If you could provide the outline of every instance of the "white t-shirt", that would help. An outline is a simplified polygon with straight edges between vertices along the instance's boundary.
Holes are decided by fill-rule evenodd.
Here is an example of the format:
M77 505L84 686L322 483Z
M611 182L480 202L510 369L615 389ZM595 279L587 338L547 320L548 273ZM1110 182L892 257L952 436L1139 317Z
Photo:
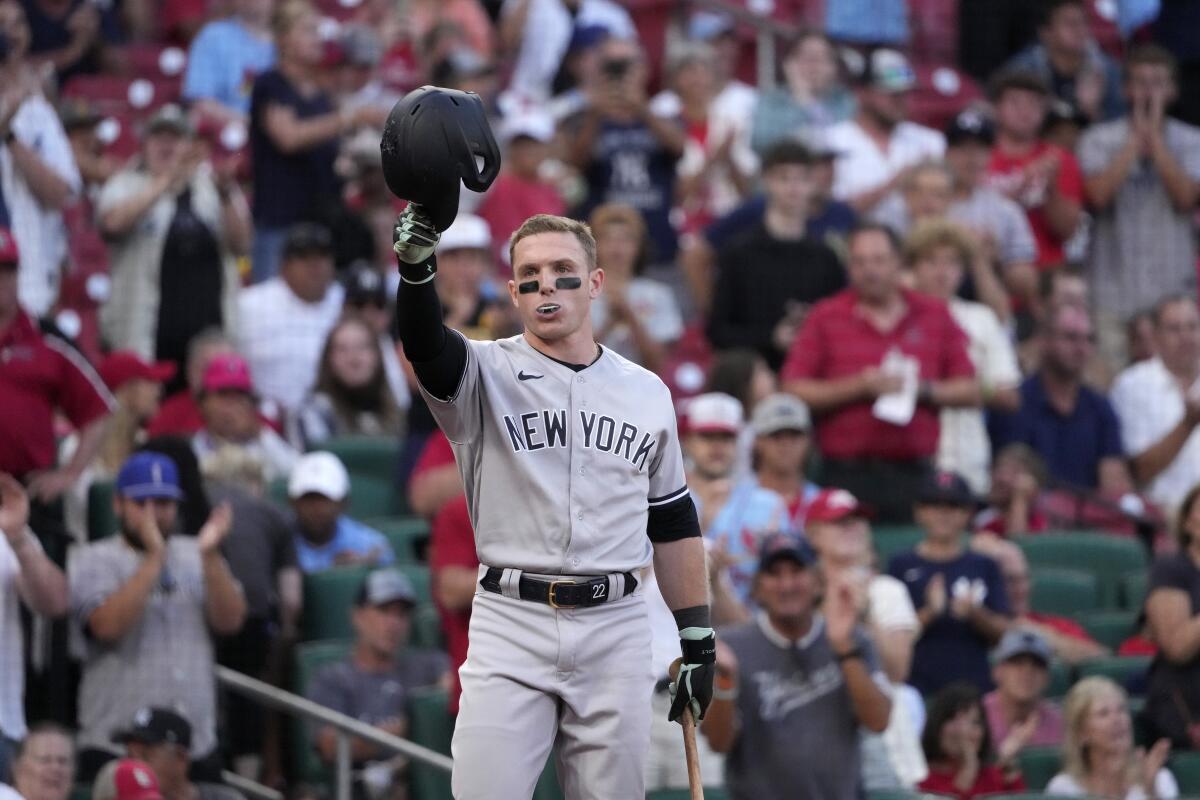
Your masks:
M835 162L834 197L845 200L877 188L893 178L902 169L928 159L941 159L945 150L945 140L941 132L906 121L896 125L891 134L886 152L882 151L863 130L856 120L851 119L831 126L826 133L827 144L840 154Z
M1173 429L1184 417L1184 395L1174 378L1158 357L1129 367L1118 375L1112 388L1110 398L1120 423L1124 447L1132 457L1143 453ZM1150 483L1147 493L1153 501L1167 509L1173 509L1181 503L1188 491L1200 481L1200 430L1193 430L1178 455L1162 473ZM1200 392L1200 380L1191 388Z
M917 615L907 589L901 581L889 575L879 574L872 577L868 585L868 618L872 625L886 631L910 630L916 632L919 627Z
M1089 794L1076 782L1074 778L1064 773L1059 773L1049 783L1044 791L1048 795L1052 795L1076 797L1085 797ZM1165 768L1159 771L1155 778L1155 793L1157 800L1168 800L1179 797L1178 786L1172 774ZM1147 795L1140 786L1135 786L1128 791L1124 800L1147 800Z
M341 314L344 294L341 286L334 282L319 303L307 303L297 297L279 276L240 291L239 304L238 350L247 359L255 389L265 397L277 401L290 413L298 409L309 392L315 379L321 352L328 334Z
M993 390L1014 387L1020 383L1021 375L1014 347L1008 334L993 311L986 305L954 298L948 304L951 314L968 339L968 353L975 368L977 378L983 386ZM975 492L980 495L988 490L991 450L982 408L945 408L940 411L940 432L937 462L939 469L960 473Z
M0 800L24 800L24 797L13 788L5 784L0 783Z
M0 735L13 740L23 739L26 733L26 726L23 703L24 689L24 653L19 612L20 600L17 582L20 568L16 557L5 535L0 532ZM4 800L4 795L0 792L0 800Z

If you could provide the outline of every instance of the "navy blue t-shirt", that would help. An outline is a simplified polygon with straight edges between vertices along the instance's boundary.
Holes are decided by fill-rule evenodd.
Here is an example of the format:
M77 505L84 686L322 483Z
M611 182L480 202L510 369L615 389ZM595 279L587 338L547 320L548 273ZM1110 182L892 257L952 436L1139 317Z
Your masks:
M640 122L626 123L602 121L593 144L591 158L583 174L590 190L582 208L575 215L585 220L595 208L604 203L627 204L642 213L653 248L651 263L661 264L673 261L677 247L676 233L670 221L676 170L676 157L665 149L648 126Z
M909 683L926 696L956 681L966 681L985 692L992 688L988 655L991 644L970 622L952 617L948 611L950 600L964 592L982 593L984 607L999 614L1010 615L1011 611L998 565L991 558L966 550L956 559L942 562L927 560L914 550L893 556L887 572L904 583L916 609L925 606L926 587L933 576L940 573L944 576L947 594L947 612L930 623L916 642Z
M303 96L278 70L272 69L260 74L255 81L251 98L250 144L254 167L253 215L256 225L271 228L287 227L297 222L322 222L327 220L340 195L339 183L333 166L339 149L337 139L332 139L303 151L286 154L277 148L266 132L265 115L268 107L275 105L290 107L299 120L331 113L335 109L329 95L322 91Z
M718 252L741 233L763 222L766 208L766 195L758 194L752 196L723 216L712 222L704 231L705 238L713 249ZM806 236L811 239L828 242L829 237L842 238L855 224L857 216L852 207L839 201L829 201L818 214L809 219L806 228Z
M1101 459L1108 457L1124 457L1119 422L1109 400L1104 396L1086 387L1080 388L1075 408L1069 416L1063 416L1050 404L1039 375L1035 374L1024 381L1020 387L1021 407L1017 413L989 413L988 428L994 453L1012 442L1024 443L1034 449L1045 462L1051 477L1085 488L1097 488L1099 479L1098 469Z

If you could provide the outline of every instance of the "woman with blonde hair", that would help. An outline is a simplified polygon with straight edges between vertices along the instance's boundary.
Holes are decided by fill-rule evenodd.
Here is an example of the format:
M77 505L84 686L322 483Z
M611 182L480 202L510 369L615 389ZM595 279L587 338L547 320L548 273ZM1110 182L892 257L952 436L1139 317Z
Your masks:
M1064 759L1063 770L1050 781L1044 792L1049 795L1102 798L1109 800L1165 800L1178 797L1179 791L1174 777L1164 766L1170 751L1170 741L1162 738L1148 751L1134 745L1132 720L1129 713L1126 692L1110 679L1096 676L1083 679L1074 685L1066 697L1064 705L1065 730L1063 747Z

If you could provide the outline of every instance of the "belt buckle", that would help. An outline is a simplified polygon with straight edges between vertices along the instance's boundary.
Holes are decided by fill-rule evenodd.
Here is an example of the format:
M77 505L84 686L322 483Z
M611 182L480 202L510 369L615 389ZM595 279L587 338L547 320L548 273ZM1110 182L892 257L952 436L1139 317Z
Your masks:
M561 605L557 602L556 595L556 589L558 585L574 585L575 581L565 580L556 580L550 582L548 593L548 602L551 607L557 609L567 609L576 608L578 604L573 604Z

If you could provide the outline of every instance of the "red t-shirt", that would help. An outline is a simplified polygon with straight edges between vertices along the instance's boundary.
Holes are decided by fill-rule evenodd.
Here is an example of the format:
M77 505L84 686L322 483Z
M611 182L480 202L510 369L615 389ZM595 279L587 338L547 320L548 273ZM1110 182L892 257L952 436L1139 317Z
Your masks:
M781 373L783 382L798 379L834 380L856 376L868 367L879 367L888 351L894 348L918 359L920 380L940 380L972 376L975 372L967 353L965 336L941 301L906 290L902 291L908 310L891 332L880 332L856 307L857 295L853 289L847 289L814 305L792 345ZM824 457L838 459L873 458L906 461L931 457L936 451L939 433L939 410L933 406L919 403L909 424L900 427L874 418L871 401L858 401L823 414L816 421L816 439Z
M1050 151L1057 152L1061 162L1056 181L1058 191L1064 196L1082 203L1084 199L1084 187L1082 173L1075 158L1070 152L1051 144L1039 141L1029 153L1022 155L1005 154L997 147L993 149L988 168L989 181L993 187L1007 196L1012 196L1016 186L1021 180L1021 173L1028 164L1039 159ZM1038 267L1045 268L1061 265L1065 259L1063 248L1065 240L1060 239L1051 231L1043 210L1048 186L1042 182L1031 186L1014 198L1025 210L1037 244L1038 252Z
M18 312L17 316L0 334L0 470L20 478L33 471L51 468L56 464L55 414L60 411L78 431L111 411L113 402L112 396L96 372L81 354L57 336L42 333L34 319L23 312Z
M476 552L474 535L464 494L444 505L434 519L432 525L429 563L435 588L439 577L439 571L447 567L463 567L475 569L480 565ZM452 667L453 681L450 694L450 709L452 713L457 713L461 687L458 676L458 670L467 656L470 609L449 611L435 600Z
M505 171L497 179L480 204L477 214L487 222L490 229L497 269L507 276L506 259L509 239L525 220L536 214L546 214L561 215L565 213L565 203L555 187L542 181L529 181Z
M1081 641L1094 642L1094 640L1080 624L1066 617L1050 614L1044 614L1030 611L1025 617L1033 622L1050 628L1060 634Z
M1018 776L1011 780L1007 780L999 768L993 765L982 766L974 785L966 792L955 787L955 772L935 769L931 765L928 777L918 785L918 789L965 800L993 793L1024 791L1026 787L1022 777Z

